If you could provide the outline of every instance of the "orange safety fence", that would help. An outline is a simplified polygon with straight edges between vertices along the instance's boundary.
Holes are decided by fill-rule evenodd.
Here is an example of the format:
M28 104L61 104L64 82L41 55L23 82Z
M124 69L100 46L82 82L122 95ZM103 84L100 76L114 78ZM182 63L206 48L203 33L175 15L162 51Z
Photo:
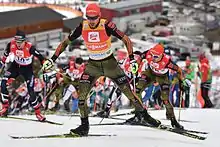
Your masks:
M205 104L205 102L203 98L201 93L201 89L200 88L197 94L197 99L199 103L201 109L202 108L203 108Z

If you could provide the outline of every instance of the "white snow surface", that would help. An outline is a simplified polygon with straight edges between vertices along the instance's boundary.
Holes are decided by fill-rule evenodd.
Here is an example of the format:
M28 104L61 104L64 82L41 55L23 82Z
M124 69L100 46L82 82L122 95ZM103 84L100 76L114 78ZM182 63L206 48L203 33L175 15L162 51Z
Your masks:
M0 118L0 139L1 147L136 147L144 146L149 147L219 147L219 135L220 129L219 125L220 119L220 110L216 109L189 109L181 110L181 120L188 120L194 122L180 122L185 128L203 131L208 131L207 139L202 141L193 139L186 137L173 133L156 129L139 126L90 126L90 134L114 134L117 136L109 137L94 137L72 138L41 139L15 140L9 137L9 135L22 136L28 136L43 135L64 133L68 133L69 129L77 127L80 123L79 117L58 116L54 115L48 115L47 118L49 120L64 123L64 125L60 126L49 124L20 120ZM152 116L159 119L165 118L165 110L159 110L155 111L148 111ZM90 124L96 123L100 122L101 118L94 117L90 117ZM110 119L105 119L102 123L113 122L120 122L122 121ZM160 120L165 124L170 124L170 121L164 120ZM118 114L119 113L123 113L131 110L119 110ZM128 118L133 115L120 116L120 118ZM18 117L35 118L35 116L20 116ZM177 108L175 111L177 118L178 118L179 111Z

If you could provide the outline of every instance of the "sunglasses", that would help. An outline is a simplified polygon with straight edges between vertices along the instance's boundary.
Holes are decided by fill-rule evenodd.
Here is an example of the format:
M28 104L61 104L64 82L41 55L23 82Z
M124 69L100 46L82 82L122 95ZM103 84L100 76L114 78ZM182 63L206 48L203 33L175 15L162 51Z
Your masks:
M99 16L95 16L91 17L90 16L86 16L88 20L95 20L99 18Z
M18 37L14 37L16 42L17 43L21 43L25 41L25 39L23 38Z
M151 52L152 57L155 59L159 58L161 56L159 55L155 55Z
M153 55L153 58L156 59L160 57L161 56L155 55Z
M16 40L17 45L18 44L21 44L25 41L17 40Z

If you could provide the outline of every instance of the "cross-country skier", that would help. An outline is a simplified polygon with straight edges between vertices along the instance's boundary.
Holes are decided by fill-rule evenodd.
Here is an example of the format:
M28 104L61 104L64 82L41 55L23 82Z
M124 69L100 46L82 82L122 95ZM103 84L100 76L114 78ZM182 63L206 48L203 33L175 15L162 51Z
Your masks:
M27 84L28 94L29 92L30 97L29 101L32 107L34 108L36 117L40 121L44 121L46 118L41 114L40 107L41 103L38 100L34 91L34 76L32 67L33 57L34 55L36 57L41 61L42 65L45 59L36 49L30 42L26 40L26 36L24 32L18 30L16 34L12 40L7 44L2 61L5 65L5 71L1 84L1 100L3 104L3 108L0 112L0 116L7 116L8 112L9 104L9 95L6 84L8 79L12 78L16 78L17 76L22 75L24 78Z
M146 58L148 62L149 68L146 70L142 72L141 77L138 82L137 89L137 93L141 98L141 94L146 87L155 82L158 82L161 88L161 98L166 108L167 114L168 114L171 121L171 125L174 127L183 129L183 126L178 123L175 117L173 107L170 103L169 99L170 83L168 76L168 72L170 68L171 69L177 71L178 75L179 82L183 83L187 86L187 78L186 81L183 77L182 71L180 67L173 62L171 61L170 56L166 55L164 52L164 48L162 45L158 44L156 45L146 52Z
M89 53L89 60L84 73L83 74L80 79L79 90L79 107L81 118L81 125L75 129L71 129L70 133L74 134L78 134L82 136L88 135L89 129L88 111L87 100L87 96L89 92L96 80L101 76L105 76L111 78L119 86L121 91L130 99L136 110L136 116L143 119L141 120L150 124L157 127L161 124L161 122L151 117L148 113L143 107L142 104L136 97L131 90L129 84L125 75L121 68L117 64L117 62L113 55L111 47L111 35L112 35L123 41L127 49L130 59L130 63L132 66L136 65L133 54L132 44L128 36L123 33L117 29L116 25L112 22L105 19L101 19L101 14L100 7L96 4L92 3L87 5L86 12L86 16L87 20L85 20L74 30L70 33L67 39L63 40L61 44L57 48L52 58L46 61L43 66L43 70L48 70L52 68L55 61L58 57L72 41L76 39L82 35L82 37Z

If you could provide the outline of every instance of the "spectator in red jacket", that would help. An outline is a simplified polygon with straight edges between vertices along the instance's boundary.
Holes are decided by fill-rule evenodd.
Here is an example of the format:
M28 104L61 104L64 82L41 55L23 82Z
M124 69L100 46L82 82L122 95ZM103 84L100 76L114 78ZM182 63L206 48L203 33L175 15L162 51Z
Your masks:
M213 107L213 105L210 99L208 94L210 89L211 89L212 76L211 69L210 64L209 66L209 61L206 57L205 54L201 54L199 57L199 61L200 63L198 68L199 68L198 76L200 77L201 81L201 93L203 98L205 102L204 108L209 108Z

